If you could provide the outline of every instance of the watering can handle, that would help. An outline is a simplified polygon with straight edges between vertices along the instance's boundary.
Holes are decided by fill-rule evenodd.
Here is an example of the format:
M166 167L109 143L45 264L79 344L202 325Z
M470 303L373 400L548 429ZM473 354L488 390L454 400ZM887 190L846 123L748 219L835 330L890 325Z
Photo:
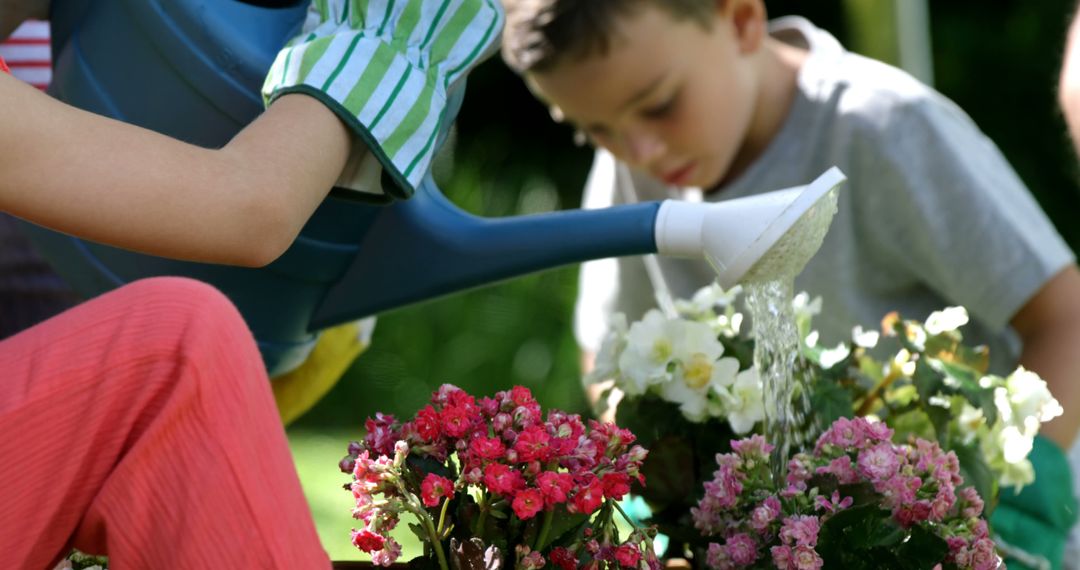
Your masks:
M316 330L406 305L549 268L600 258L653 253L657 251L654 230L660 202L650 202L596 210L574 210L498 219L481 218L462 211L443 196L429 175L423 182L413 198L384 207L372 224L353 262L336 285L330 289L313 316L311 327Z

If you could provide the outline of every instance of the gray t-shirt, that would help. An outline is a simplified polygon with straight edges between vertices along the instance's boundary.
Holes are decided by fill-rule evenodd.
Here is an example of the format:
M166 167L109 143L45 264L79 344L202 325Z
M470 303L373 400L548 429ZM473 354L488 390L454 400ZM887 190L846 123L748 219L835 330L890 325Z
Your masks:
M933 311L960 304L968 309L973 321L964 329L966 341L990 346L992 370L1003 373L1013 370L1019 355L1019 341L1008 325L1012 316L1053 276L1075 260L1072 253L998 149L955 104L902 71L882 63L845 51L835 38L801 18L783 18L772 23L772 36L811 51L798 75L797 94L784 124L761 156L734 182L704 197L708 200L724 200L808 183L834 164L849 177L839 193L839 210L820 250L796 279L795 288L823 298L823 312L813 322L825 345L849 340L853 325L879 329L881 317L895 309L907 318L924 319ZM635 319L657 303L641 257L590 262L583 267L574 328L582 348L595 351L614 311ZM693 199L689 191L668 187L640 172L615 173L627 167L602 150L598 151L585 193L584 208L594 208L636 200ZM674 296L686 297L715 278L704 261L659 258L659 265Z

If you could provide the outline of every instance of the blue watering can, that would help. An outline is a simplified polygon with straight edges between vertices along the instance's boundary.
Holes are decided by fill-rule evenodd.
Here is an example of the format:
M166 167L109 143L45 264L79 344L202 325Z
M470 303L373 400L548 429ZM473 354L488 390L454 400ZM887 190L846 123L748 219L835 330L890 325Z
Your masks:
M304 361L324 328L424 300L548 268L597 258L654 253L706 257L715 264L725 286L731 285L812 205L843 178L834 170L811 186L718 204L644 203L599 210L581 210L489 220L465 213L447 200L428 175L411 199L379 206L332 193L312 216L293 245L276 261L259 270L167 260L91 243L30 225L26 232L61 275L84 295L95 295L142 277L181 274L214 284L234 301L254 332L271 377L286 373ZM52 3L54 74L50 94L72 105L209 147L221 146L263 110L259 86L279 49L300 30L307 8L307 1L173 0L57 0ZM454 92L446 121L452 121L464 93Z

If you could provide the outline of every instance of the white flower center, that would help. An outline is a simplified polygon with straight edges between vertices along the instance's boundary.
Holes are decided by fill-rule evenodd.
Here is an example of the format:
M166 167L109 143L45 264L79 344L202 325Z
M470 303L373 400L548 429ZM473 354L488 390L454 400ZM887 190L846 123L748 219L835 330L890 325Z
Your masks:
M684 381L689 387L699 390L707 385L711 379L713 368L713 362L704 354L699 352L692 355L684 365Z

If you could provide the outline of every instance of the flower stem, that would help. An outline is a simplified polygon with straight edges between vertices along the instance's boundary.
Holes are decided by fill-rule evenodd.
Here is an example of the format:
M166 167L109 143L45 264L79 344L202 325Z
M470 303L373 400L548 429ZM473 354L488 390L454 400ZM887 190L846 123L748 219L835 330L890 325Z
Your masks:
M554 509L545 512L541 528L534 546L534 551L539 551L546 542L549 533L551 528L554 514Z
M617 501L611 500L610 501L622 516L635 530L640 531L641 529L639 525L624 511Z
M895 366L872 390L866 397L854 414L858 417L865 416L870 412L875 402L881 395L894 381L898 379L901 375L899 366Z
M480 512L474 532L474 535L484 538L483 532L487 514L489 507L488 496L487 492L483 492L481 497L480 508Z
M438 524L436 528L438 535L441 536L444 530L444 525L446 520L446 516L450 499L448 498L444 498L439 517Z
M442 547L441 541L433 525L431 517L424 517L423 521L427 530L432 543L432 547L435 551L439 564L440 570L449 570L449 568L445 554Z

